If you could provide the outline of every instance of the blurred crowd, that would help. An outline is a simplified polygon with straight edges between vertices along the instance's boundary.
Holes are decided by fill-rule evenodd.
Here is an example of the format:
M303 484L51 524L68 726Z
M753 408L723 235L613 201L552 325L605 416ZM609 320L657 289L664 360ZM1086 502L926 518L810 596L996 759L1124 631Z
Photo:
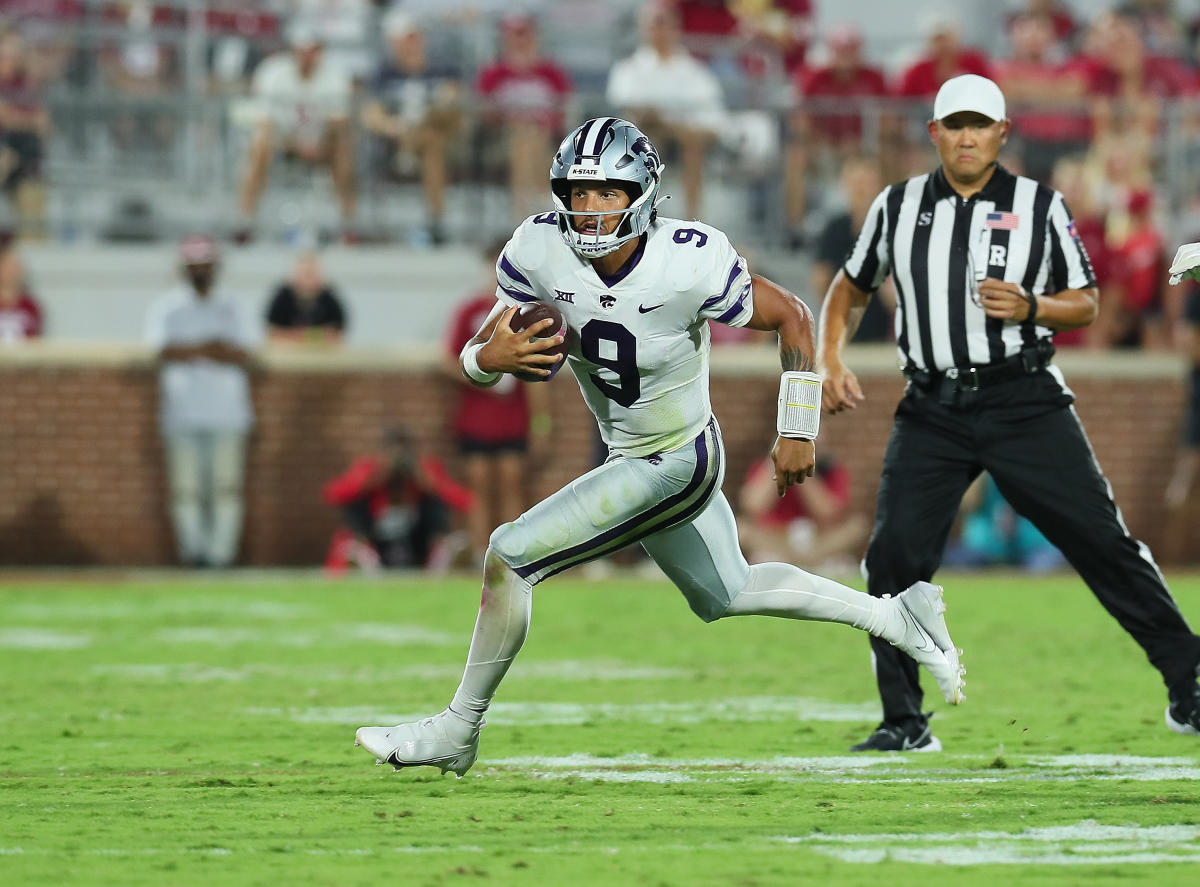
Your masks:
M822 292L878 188L932 165L923 125L938 84L962 72L995 77L1008 97L1014 129L1001 161L1064 191L1107 298L1100 324L1058 343L1129 347L1169 345L1182 302L1166 304L1162 270L1170 240L1194 239L1189 213L1200 194L1200 165L1164 159L1164 131L1200 148L1200 19L1188 20L1170 0L1124 0L1084 21L1057 0L1012 0L994 46L965 46L955 18L916 10L920 39L877 59L867 52L862 27L826 14L818 30L816 0L519 0L257 0L207 0L0 0L0 175L11 223L23 238L45 238L55 169L79 172L71 157L95 158L95 141L148 177L184 145L235 149L220 211L205 226L241 244L304 228L303 236L438 245L450 239L485 242L546 204L546 166L555 144L577 118L605 112L628 116L648 132L665 155L678 199L673 215L702 216L706 183L742 189L748 222L732 232L761 246L801 251L814 262L814 295ZM495 229L481 231L477 215L451 225L447 193L456 184L504 194ZM169 231L142 196L120 205L105 233L115 239L153 239ZM400 232L361 217L360 202L419 200L421 221ZM327 187L331 199L278 208L262 217L263 198L274 190L314 192ZM862 340L889 338L887 292L859 333ZM196 104L222 112L217 131L208 131L185 112ZM341 223L332 230L317 230L316 212L334 206Z
M205 157L228 156L230 176L200 183L223 210L204 225L215 237L184 242L185 289L201 292L191 266L215 265L221 241L394 242L433 247L453 241L481 245L547 204L547 165L556 144L577 121L598 114L626 115L652 136L671 170L674 216L704 216L715 185L744 197L743 252L801 252L811 263L811 296L820 299L882 185L935 165L924 127L937 86L962 72L992 76L1007 95L1014 131L1000 162L1062 190L1096 268L1105 306L1096 325L1056 337L1057 346L1193 349L1197 297L1165 286L1165 264L1178 241L1200 238L1200 108L1200 24L1170 0L1118 0L1085 18L1059 0L1008 0L995 40L974 47L962 40L962 19L913 8L914 41L872 52L863 27L814 0L87 0L0 0L0 181L7 203L0 221L0 344L42 335L43 313L23 269L20 243L55 238L55 197L73 177L120 192L118 170L130 170L179 199L172 177L182 168L206 176ZM380 451L358 460L325 494L346 520L330 551L331 566L428 560L454 522L425 499L460 512L464 550L481 551L488 528L522 510L524 454L544 439L550 419L533 386L512 384L493 405L465 386L455 424L470 498L399 427L384 431ZM180 555L188 563L228 563L237 547L245 433L251 418L238 414L185 434L164 418ZM863 517L846 513L848 480L832 459L794 501L768 502L760 466L745 479L746 548L819 562L852 558L866 533ZM218 363L224 383L241 392L256 342L245 319L197 307L177 292L156 308L146 336L169 364ZM322 272L317 253L304 250L273 294L263 321L272 344L336 346L348 328L350 308ZM125 203L100 237L150 240L174 233L141 197ZM476 214L454 219L451 194L456 187L499 194L502 224L485 230ZM487 286L448 320L447 355L454 355L492 299ZM894 298L885 286L858 330L860 341L890 341ZM420 221L396 228L363 211L379 201L409 201ZM1175 471L1174 496L1193 487L1200 433ZM329 194L287 210L265 210L273 193ZM209 486L206 525L195 508L201 476ZM176 367L163 391L183 390L189 369ZM316 211L332 207L339 221L323 230ZM174 343L168 314L189 331ZM400 526L421 539L387 540Z
M989 46L965 46L956 17L914 9L918 35L911 44L869 54L861 27L824 8L818 30L816 0L543 0L207 0L0 0L0 180L24 231L45 234L47 169L106 151L149 172L188 146L199 151L233 150L227 229L242 243L259 236L261 197L274 187L312 187L312 173L328 174L341 222L337 235L351 241L397 236L362 219L359 203L394 184L417 185L423 197L424 223L403 236L433 245L462 234L447 223L447 187L464 181L504 186L511 220L545 207L545 159L576 117L602 113L627 114L656 140L679 177L683 215L701 215L706 180L714 177L746 186L751 213L780 215L789 244L811 250L823 218L839 206L838 179L848 158L867 158L888 182L930 165L921 125L938 84L961 72L995 77L1010 99L1015 133L1006 162L1045 181L1055 176L1063 159L1076 161L1092 204L1087 209L1106 219L1105 242L1123 248L1139 215L1178 210L1187 196L1172 192L1170 208L1156 202L1155 185L1163 180L1156 140L1168 120L1194 132L1199 21L1188 20L1170 0L1125 0L1083 21L1057 0L1010 0L1004 26ZM206 133L188 113L197 102L222 114Z

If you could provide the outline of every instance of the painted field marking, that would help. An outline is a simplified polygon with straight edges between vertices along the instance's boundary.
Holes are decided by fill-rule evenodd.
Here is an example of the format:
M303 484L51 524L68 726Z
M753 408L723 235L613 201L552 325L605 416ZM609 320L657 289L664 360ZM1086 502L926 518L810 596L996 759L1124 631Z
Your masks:
M1183 863L1200 862L1200 826L1174 825L1143 827L1134 825L1112 826L1086 820L1072 825L1030 828L1017 832L989 831L941 833L834 834L818 833L802 836L777 836L775 842L809 847L818 852L845 862L871 864L883 862L904 862L925 864L972 865L1022 864L1067 865Z
M1109 755L1110 767L1099 768L1092 756L1082 756L1082 763L1073 756L1058 756L1050 768L1044 758L1035 766L1025 766L1016 760L1005 771L987 771L989 775L979 775L979 756L937 755L939 767L926 756L868 755L797 757L782 756L766 759L708 758L658 758L638 753L611 758L576 754L561 756L525 756L481 761L481 770L491 767L521 771L536 779L586 779L592 781L622 783L736 782L766 778L776 782L819 784L949 784L1102 781L1173 782L1200 780L1200 761L1184 758L1155 758ZM970 767L946 767L946 763L962 761Z
M76 649L88 646L93 642L90 634L70 633L41 628L23 627L0 629L0 648L35 650L57 650Z
M795 722L806 721L860 722L874 720L878 715L878 703L837 703L813 698L763 696L671 703L556 703L522 702L497 703L488 711L488 721L495 725L566 725L587 723L598 720L611 721L634 721L653 724L676 723L700 723L710 721ZM427 717L429 712L402 713L369 706L277 708L247 708L248 714L286 718L299 723L336 723L348 725L370 723L401 723Z
M281 632L273 628L189 626L158 630L154 635L156 641L171 644L207 644L221 646L252 644L311 647L333 643L364 642L396 646L424 645L429 646L443 646L462 643L464 639L450 633L433 630L422 626L387 623L335 623L318 630L291 632Z
M91 601L81 602L77 599L45 602L30 602L14 604L1 608L6 617L51 622L90 623L98 621L141 620L156 614L185 615L244 616L252 619L281 621L312 616L316 611L314 607L304 604L277 601L230 598L208 598L201 596L147 596L135 601Z
M286 678L290 681L380 683L407 680L457 680L462 674L462 664L418 665L384 668L358 666L343 668L324 666L286 666L275 663L248 663L237 668L225 668L202 663L126 663L122 664L99 664L91 667L90 673L99 676L111 676L133 681L184 683L240 682L262 677ZM509 676L512 683L528 680L580 682L643 680L687 680L695 673L685 669L661 668L609 660L566 660L525 663Z

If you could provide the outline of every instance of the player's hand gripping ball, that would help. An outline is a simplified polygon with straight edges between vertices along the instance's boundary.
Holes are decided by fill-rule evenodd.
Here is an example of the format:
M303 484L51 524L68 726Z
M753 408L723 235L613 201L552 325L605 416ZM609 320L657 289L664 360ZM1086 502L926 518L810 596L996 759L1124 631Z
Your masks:
M521 305L517 312L513 314L509 325L512 332L520 332L541 320L552 319L555 323L529 340L534 343L559 335L563 336L563 342L540 353L548 355L562 354L562 360L550 367L550 376L543 376L517 372L512 375L524 382L539 382L548 381L565 365L568 348L568 328L560 311L553 305L542 302L532 302Z

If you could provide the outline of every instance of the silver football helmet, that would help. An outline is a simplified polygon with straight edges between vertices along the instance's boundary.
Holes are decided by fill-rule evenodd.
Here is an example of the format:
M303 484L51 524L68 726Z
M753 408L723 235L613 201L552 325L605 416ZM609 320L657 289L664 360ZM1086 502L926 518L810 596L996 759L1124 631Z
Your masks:
M657 151L646 135L630 122L613 116L589 119L565 138L554 157L550 169L551 190L560 234L565 243L582 256L592 258L610 254L624 243L643 234L654 220L658 192L664 167ZM607 212L575 212L570 209L569 187L578 182L612 182L630 195L630 205L622 210ZM572 218L617 214L624 216L611 234L579 232L571 223Z

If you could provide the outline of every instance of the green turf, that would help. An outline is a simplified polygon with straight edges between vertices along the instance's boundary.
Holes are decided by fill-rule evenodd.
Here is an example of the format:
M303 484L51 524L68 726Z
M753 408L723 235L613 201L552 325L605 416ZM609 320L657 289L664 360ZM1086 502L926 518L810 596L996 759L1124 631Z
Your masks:
M966 649L969 700L957 711L929 698L945 753L846 759L846 748L873 728L877 710L865 639L849 628L753 618L702 625L666 583L628 579L586 583L567 574L537 589L531 637L497 699L476 766L463 781L424 770L393 773L351 746L355 726L441 710L456 685L478 597L475 580L397 579L327 582L308 577L0 583L0 884L159 885L623 885L962 884L1195 883L1200 853L1200 741L1171 734L1162 724L1164 689L1140 652L1073 577L944 577L955 639ZM1177 576L1172 585L1186 613L1200 623L1200 579Z

